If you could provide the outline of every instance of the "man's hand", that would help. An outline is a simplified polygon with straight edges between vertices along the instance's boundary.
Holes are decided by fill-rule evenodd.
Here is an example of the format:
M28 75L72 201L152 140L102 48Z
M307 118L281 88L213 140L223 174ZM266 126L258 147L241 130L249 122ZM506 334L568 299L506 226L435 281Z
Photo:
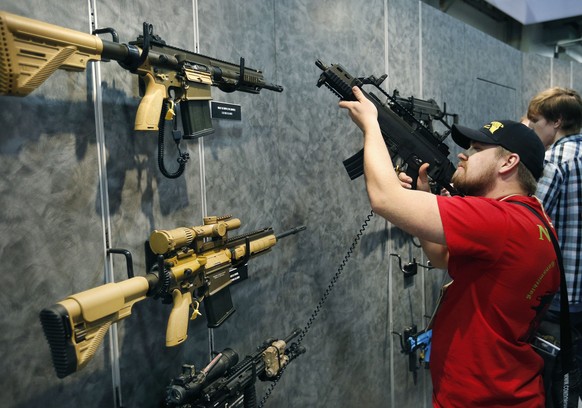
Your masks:
M430 186L428 180L428 167L431 165L428 163L423 163L419 169L419 175L417 179L417 190L421 191L430 192ZM404 172L400 172L398 175L399 181L400 179L401 184L404 188L411 189L413 181L411 177Z
M428 180L428 167L431 165L428 163L424 163L419 169L419 176L417 180L417 190L421 191L430 192L430 186ZM397 175L400 181L402 186L407 189L412 189L412 178L402 171ZM442 188L440 194L442 196L451 196L450 192L444 188Z
M357 100L355 101L340 100L339 105L340 108L347 109L350 117L355 124L364 132L365 132L373 127L379 127L378 120L378 113L376 107L369 99L365 97L362 91L359 87L355 86L352 89L354 95Z

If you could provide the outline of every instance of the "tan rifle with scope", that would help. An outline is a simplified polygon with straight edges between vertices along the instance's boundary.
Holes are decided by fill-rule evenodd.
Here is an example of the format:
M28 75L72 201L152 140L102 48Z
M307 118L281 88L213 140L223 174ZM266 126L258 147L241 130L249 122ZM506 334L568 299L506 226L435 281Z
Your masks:
M297 227L276 236L271 228L229 238L227 232L241 227L240 219L228 217L205 217L203 225L165 230L156 230L151 233L149 241L150 257L154 260L146 276L131 277L124 281L106 284L72 295L41 311L40 319L51 350L52 360L58 377L62 378L84 367L92 358L112 323L119 321L131 315L133 305L149 297L161 298L172 305L166 332L166 346L171 347L182 343L187 339L188 322L201 314L199 310L201 303L205 306L206 317L209 327L218 327L235 311L230 294L230 285L247 278L246 266L249 259L267 252L276 244L279 239L303 230L305 226Z

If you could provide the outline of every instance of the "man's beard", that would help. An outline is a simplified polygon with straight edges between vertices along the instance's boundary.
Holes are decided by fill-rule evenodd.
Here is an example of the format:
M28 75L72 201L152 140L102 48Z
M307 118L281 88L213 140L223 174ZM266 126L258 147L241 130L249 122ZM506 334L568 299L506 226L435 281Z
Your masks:
M490 166L489 168L481 172L480 176L469 178L467 176L467 169L465 166L464 171L457 170L453 175L451 181L455 188L464 195L471 196L484 196L493 188L495 181L495 176L496 172L493 166Z

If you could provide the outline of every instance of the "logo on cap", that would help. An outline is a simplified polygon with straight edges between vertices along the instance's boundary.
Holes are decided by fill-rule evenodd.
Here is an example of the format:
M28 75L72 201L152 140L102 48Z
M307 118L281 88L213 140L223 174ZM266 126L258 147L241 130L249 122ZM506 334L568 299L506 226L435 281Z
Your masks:
M504 126L501 122L495 121L490 122L492 123L483 126L483 128L487 129L489 130L491 134L493 134L499 129L504 127Z

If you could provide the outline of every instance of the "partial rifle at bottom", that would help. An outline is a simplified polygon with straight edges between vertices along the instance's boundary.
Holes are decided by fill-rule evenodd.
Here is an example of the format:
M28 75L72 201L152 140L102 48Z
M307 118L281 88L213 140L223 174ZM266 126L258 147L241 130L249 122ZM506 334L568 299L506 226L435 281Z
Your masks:
M252 408L256 407L256 395L255 384L257 378L262 381L274 381L278 379L289 362L305 352L305 348L295 343L289 343L302 332L296 328L288 337L282 340L274 339L268 339L259 347L254 355L245 357L243 361L239 363L239 355L233 350L228 348L217 354L205 368L197 372L194 366L186 364L182 366L182 373L171 381L166 390L166 397L164 403L166 408L214 408L239 407Z

